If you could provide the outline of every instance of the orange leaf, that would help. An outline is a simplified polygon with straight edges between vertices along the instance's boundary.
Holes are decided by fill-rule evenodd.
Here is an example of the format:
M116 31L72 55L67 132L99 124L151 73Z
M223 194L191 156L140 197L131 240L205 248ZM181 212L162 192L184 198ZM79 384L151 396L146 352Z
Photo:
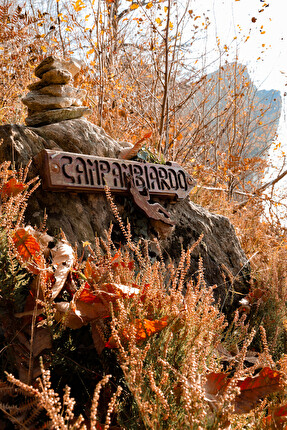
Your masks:
M151 336L161 331L168 324L166 316L158 320L149 320L145 319L143 320L136 319L131 325L131 327L134 327L136 332L136 344L140 343L146 339L146 338ZM116 348L117 346L114 338L111 336L105 346L108 348ZM122 333L122 338L126 341L129 337L130 329L128 330L124 329Z
M1 192L1 197L14 197L21 192L27 188L27 185L21 182L18 182L16 178L14 177L7 182L7 183L3 185Z
M17 251L24 262L33 261L26 267L34 274L39 274L40 268L44 268L43 259L40 253L40 245L36 239L27 231L23 227L14 232L12 239Z
M167 317L164 317L159 320L149 320L145 319L142 321L138 319L136 319L134 325L136 329L136 341L138 342L146 339L146 338L151 336L159 332L165 327L167 326Z

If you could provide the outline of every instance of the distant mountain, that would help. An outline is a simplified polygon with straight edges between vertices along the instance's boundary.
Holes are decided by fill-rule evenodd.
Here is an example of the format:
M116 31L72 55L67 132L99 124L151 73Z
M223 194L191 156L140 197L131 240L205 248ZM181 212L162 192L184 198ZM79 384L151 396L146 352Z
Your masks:
M227 175L230 189L239 186L247 188L249 182L257 181L263 174L261 161L268 157L269 149L277 134L282 106L282 101L280 92L276 90L259 90L251 79L246 66L239 63L226 63L217 70L203 77L196 82L198 88L183 109L183 117L190 118L192 123L190 128L193 133L190 144L197 162L209 167L211 171ZM188 82L185 87L193 85Z
M254 143L254 147L252 146L249 152L249 156L258 156L263 150L263 154L269 147L271 142L275 139L279 124L280 117L282 108L282 100L280 91L271 89L273 90L257 90L255 94L254 101L254 105L256 109L254 113L255 116L260 114L260 112L264 111L262 127L258 127L252 134L251 132L250 138Z
M227 63L222 68L208 75L207 78L209 87L212 88L212 94L208 101L208 106L210 107L211 115L214 115L214 107L217 111L217 116L222 114L227 108L230 112L230 122L229 126L223 123L221 125L222 136L226 135L224 141L233 139L234 135L231 130L233 126L238 127L238 142L241 146L241 155L246 158L251 157L259 157L266 156L271 143L276 138L282 106L282 100L280 91L276 90L259 90L252 81L245 65L235 63ZM219 108L215 107L219 100ZM232 116L236 116L233 123ZM218 121L215 116L214 121Z

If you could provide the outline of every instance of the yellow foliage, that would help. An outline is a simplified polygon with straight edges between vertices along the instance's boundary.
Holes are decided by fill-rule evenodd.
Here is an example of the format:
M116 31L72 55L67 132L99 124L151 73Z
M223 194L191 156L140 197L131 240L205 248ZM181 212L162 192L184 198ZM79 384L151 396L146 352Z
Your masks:
M130 7L131 10L134 10L138 8L139 6L139 4L135 3L133 3Z

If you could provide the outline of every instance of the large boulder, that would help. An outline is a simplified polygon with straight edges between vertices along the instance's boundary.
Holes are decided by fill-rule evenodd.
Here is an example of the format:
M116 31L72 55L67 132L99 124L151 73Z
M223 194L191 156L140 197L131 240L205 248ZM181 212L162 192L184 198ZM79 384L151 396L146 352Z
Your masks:
M133 203L129 197L115 196L115 202L123 219L128 218L135 238L142 237L151 241L151 258L158 258L158 251L152 239L157 238L162 246L164 258L179 261L182 249L189 248L203 233L203 239L192 252L191 272L195 274L198 270L199 256L203 262L205 278L208 285L218 284L214 294L229 310L232 301L236 305L240 297L236 293L245 293L248 288L248 261L240 246L233 227L226 217L214 214L195 204L188 198L173 205L165 200L159 201L170 213L176 225L172 228L160 222L152 221L138 208ZM10 160L15 162L16 167L26 165L43 149L54 149L77 153L116 158L123 148L132 145L117 142L106 134L102 129L84 119L73 119L35 128L18 125L5 125L0 127L0 161ZM46 212L48 232L55 237L62 229L70 242L77 245L80 251L83 241L93 242L95 235L104 236L111 223L115 223L113 238L119 245L123 240L122 233L115 220L106 196L102 193L77 193L44 191L41 187L30 197L26 215L27 221L33 225L40 225ZM41 175L36 163L32 161L29 176Z

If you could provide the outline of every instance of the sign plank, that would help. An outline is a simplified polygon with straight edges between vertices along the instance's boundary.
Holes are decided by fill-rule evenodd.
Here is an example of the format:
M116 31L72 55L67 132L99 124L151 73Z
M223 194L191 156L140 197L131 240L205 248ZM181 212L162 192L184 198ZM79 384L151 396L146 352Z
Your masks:
M112 192L127 193L129 188L127 183L131 177L135 186L140 191L148 191L151 195L164 196L173 198L182 199L186 197L195 184L194 180L181 166L176 163L159 164L145 163L135 161L100 157L90 155L56 151L52 150L42 150L35 160L40 169L42 180L43 189L57 191L92 192L104 191L106 184Z

